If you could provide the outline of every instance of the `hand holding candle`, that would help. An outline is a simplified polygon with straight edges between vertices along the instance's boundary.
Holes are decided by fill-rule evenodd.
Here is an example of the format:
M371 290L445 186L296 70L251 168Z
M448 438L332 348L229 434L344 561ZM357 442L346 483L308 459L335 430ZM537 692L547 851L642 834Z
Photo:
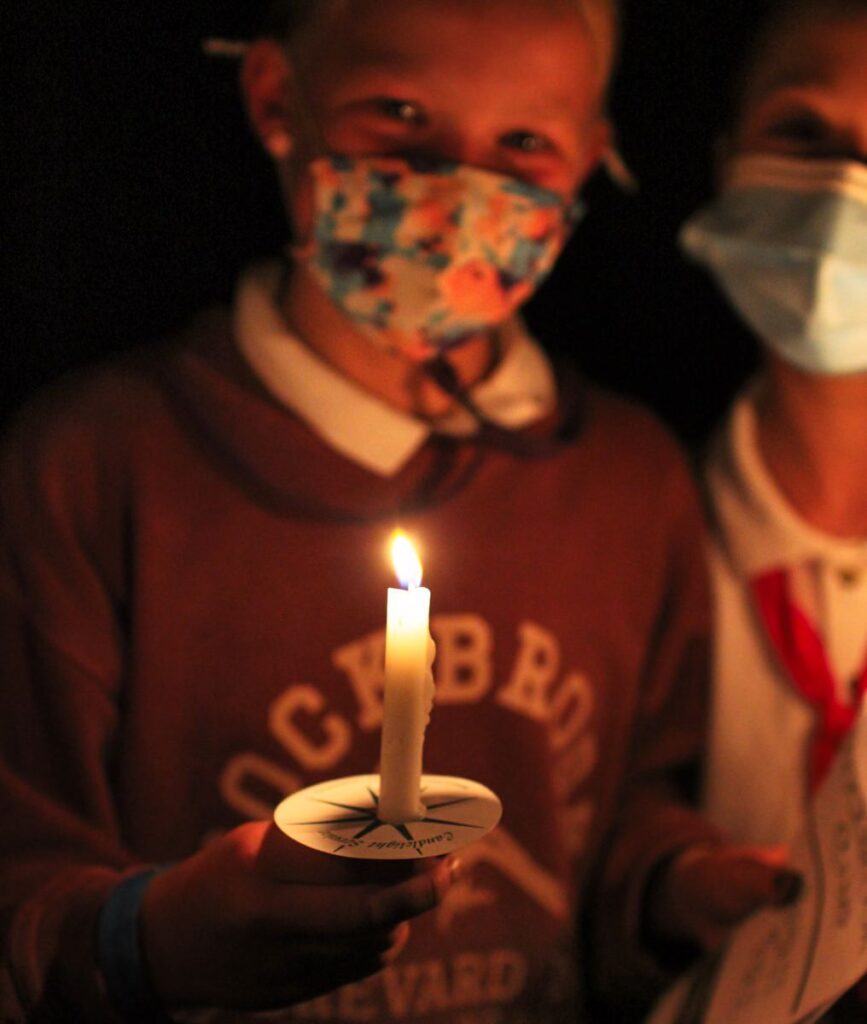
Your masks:
M385 658L385 688L381 751L380 789L378 815L381 822L400 823L415 820L424 814L420 793L424 731L429 720L434 690L432 670L435 646L429 634L430 590L421 586L421 565L409 539L398 530L392 541L392 557L398 578L404 589L388 588Z

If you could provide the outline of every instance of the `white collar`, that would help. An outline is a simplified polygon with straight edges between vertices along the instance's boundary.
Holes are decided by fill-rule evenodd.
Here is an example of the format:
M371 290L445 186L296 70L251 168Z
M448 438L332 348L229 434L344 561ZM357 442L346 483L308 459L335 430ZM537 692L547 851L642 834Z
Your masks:
M821 561L832 567L849 570L854 565L867 566L867 540L838 538L821 531L802 518L779 488L764 464L758 445L755 401L761 382L760 378L751 382L734 404L724 432L709 463L707 477L714 508L724 535L724 543L738 570L746 578L773 569Z
M334 449L369 470L386 477L397 473L434 431L465 436L475 431L477 423L463 409L434 425L390 406L329 366L292 333L279 312L275 300L281 268L276 260L251 267L239 281L234 308L234 333L241 352L263 385ZM516 317L500 328L505 356L494 372L470 392L473 401L492 422L513 429L524 427L549 414L556 402L556 384L551 366L538 344L531 338Z

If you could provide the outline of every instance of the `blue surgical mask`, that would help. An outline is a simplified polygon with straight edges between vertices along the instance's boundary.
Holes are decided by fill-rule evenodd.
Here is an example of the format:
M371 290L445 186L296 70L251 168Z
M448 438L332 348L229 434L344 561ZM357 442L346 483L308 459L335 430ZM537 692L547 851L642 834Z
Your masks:
M709 269L740 314L763 341L783 359L808 372L833 375L867 371L867 166L848 161L805 159L766 154L748 154L733 159L720 197L685 223L679 240L686 252Z

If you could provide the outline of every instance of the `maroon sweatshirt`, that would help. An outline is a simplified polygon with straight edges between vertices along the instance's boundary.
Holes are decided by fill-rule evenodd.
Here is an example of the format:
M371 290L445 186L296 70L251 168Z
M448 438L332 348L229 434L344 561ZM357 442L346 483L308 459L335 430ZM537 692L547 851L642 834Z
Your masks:
M52 388L18 415L5 440L0 465L0 636L3 679L0 688L0 898L2 1019L111 1020L94 961L93 930L105 892L131 867L185 858L215 833L270 813L277 800L304 785L376 769L380 736L388 534L399 523L423 544L436 658L437 697L425 744L425 771L473 778L496 790L505 807L501 826L462 855L468 870L442 907L415 922L410 943L395 964L373 978L271 1019L332 1021L517 1022L581 1020L581 969L590 966L593 983L621 984L646 994L657 973L638 933L643 884L659 859L709 830L677 801L674 781L693 760L702 736L707 618L698 511L684 464L668 436L646 413L587 388L577 437L548 458L526 458L469 443L431 439L394 478L381 479L335 453L261 390L236 353L223 317L215 314L180 341L124 356Z

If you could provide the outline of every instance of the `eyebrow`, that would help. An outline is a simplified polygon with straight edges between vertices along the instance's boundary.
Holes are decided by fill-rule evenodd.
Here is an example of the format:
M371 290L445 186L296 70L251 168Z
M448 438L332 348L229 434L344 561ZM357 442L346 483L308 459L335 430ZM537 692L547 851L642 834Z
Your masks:
M826 86L830 83L834 68L819 69L804 62L793 66L789 65L767 79L761 86L762 94L767 96L771 93L791 89L808 89Z
M351 51L349 65L353 72L369 72L384 71L390 73L404 73L409 70L416 71L422 66L417 55L411 54L398 50L386 48L368 49L363 55Z

